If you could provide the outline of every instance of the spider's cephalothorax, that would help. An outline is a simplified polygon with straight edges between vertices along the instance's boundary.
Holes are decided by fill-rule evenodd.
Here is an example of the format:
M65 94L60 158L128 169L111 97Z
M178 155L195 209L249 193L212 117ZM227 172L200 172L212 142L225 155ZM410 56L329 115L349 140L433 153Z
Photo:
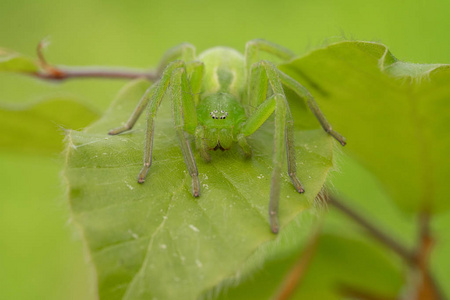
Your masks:
M159 67L161 78L147 90L130 118L124 126L111 130L109 134L114 135L131 129L147 105L149 110L147 121L146 142L144 153L144 165L138 176L138 182L143 183L151 164L154 127L154 117L166 91L170 89L172 97L175 127L185 162L192 179L192 192L195 197L199 196L200 190L197 166L186 133L194 135L196 147L203 159L210 160L209 150L226 150L236 141L248 157L252 153L246 137L254 133L271 115L275 114L273 158L274 164L272 174L269 208L269 219L272 232L278 232L278 223L277 216L282 164L287 153L288 173L297 192L303 193L304 189L296 175L296 169L293 133L293 121L283 89L283 85L291 89L306 101L326 132L345 146L345 138L332 129L311 95L301 84L279 70L271 62L259 59L258 52L263 51L285 61L292 59L293 55L289 50L263 40L255 40L247 43L244 55L233 49L222 47L213 48L196 56L194 47L189 44L183 44L167 52Z
M207 149L221 149L226 150L230 148L238 133L239 127L245 120L245 112L242 106L238 100L230 94L219 92L220 93L211 94L200 100L196 110L199 122L198 121L199 131L203 131L204 143L207 147Z

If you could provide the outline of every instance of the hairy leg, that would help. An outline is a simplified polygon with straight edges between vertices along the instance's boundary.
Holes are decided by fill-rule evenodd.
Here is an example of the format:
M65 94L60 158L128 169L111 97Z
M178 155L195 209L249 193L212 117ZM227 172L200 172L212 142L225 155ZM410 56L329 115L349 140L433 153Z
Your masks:
M292 59L296 55L288 49L274 43L260 39L254 39L256 40L249 41L246 45L245 53L246 71L249 76L251 68L254 64L260 61L259 55L258 55L260 51L266 52L279 58L285 61Z
M199 98L201 90L204 72L204 66L203 62L197 61L192 61L194 62L187 63L187 70L188 72L190 85L194 100L196 106L199 102Z
M255 132L269 117L275 111L274 153L273 151L273 167L269 208L269 215L271 228L272 232L277 233L279 228L277 215L281 182L281 170L283 163L285 149L286 150L288 161L288 173L297 191L301 193L305 191L296 175L295 150L293 136L293 126L291 113L275 66L268 62L262 61L258 64L263 67L267 75L267 79L274 94L265 100L247 120L243 125L242 130L242 135L247 136Z
M184 129L186 124L183 118L188 120L189 126L196 126L197 121L195 114L189 116L182 111L185 107L189 113L195 106L186 73L186 64L182 61L174 61L168 65L164 71L160 81L158 83L149 105L147 116L147 121L146 140L144 152L144 165L138 176L138 182L143 183L151 165L152 161L152 151L154 131L154 120L159 106L169 85L172 93L173 111L173 115L175 124L175 128L177 133L185 162L192 180L192 192L195 197L199 196L200 188L198 177L198 173L194 157L188 140L185 134Z
M160 62L158 69L157 74L162 74L167 65L171 62L180 57L184 61L189 62L188 66L189 74L197 79L194 80L195 83L201 82L201 78L203 70L203 66L201 62L191 62L195 60L195 46L185 43L168 50L164 55ZM156 89L158 83L155 83L145 92L138 104L126 123L122 126L116 128L109 131L109 135L115 135L130 130L135 124L146 107L149 101ZM195 93L199 93L200 85L196 84L195 89Z
M195 137L196 147L203 159L208 163L211 159L210 155L208 152L208 148L206 142L205 144L205 139L206 139L204 127L202 125L198 125L195 132Z
M201 85L203 78L204 63L197 61L192 62L186 64L185 74L186 80L181 81L183 97L182 98L183 118L184 130L190 134L194 135L197 127L196 105L198 96L200 92ZM191 74L189 79L186 77Z
M246 44L245 55L245 66L247 82L248 83L247 92L248 97L243 99L243 103L246 109L247 116L251 115L258 106L266 99L267 87L267 76L265 70L258 64L261 59L259 53L264 52L281 59L281 60L286 61L291 59L296 55L288 49L274 43L260 39L257 39L250 41Z
M247 156L247 158L251 157L252 153L252 151L246 139L244 134L242 133L241 133L237 135L237 140L239 145L243 151L246 158Z
M138 104L126 123L124 125L111 130L107 133L110 135L115 135L129 130L132 129L135 124L143 111L147 106L150 99L154 93L156 89L158 83L155 83L147 89L143 96L141 98Z
M295 80L284 73L278 70L281 82L286 86L291 89L296 93L302 98L306 100L309 107L314 114L325 131L338 141L342 146L346 146L346 139L342 135L335 131L333 129L331 125L327 120L324 115L321 111L318 105L311 94L310 94L308 90Z
M163 73L160 81L156 83L156 87L148 106L147 116L146 135L146 139L144 151L144 164L138 176L138 182L143 183L149 169L151 165L152 159L152 152L154 129L154 119L158 108L163 98L169 84L172 73L175 69L179 68L184 66L184 62L180 61L176 61L169 64Z
M258 106L264 102L267 98L268 86L268 80L267 75L263 67L259 64L254 64L250 71L250 77L248 81L247 92L247 97L242 98L244 100L243 104L246 110L247 117L253 114Z
M189 141L186 136L184 129L183 118L184 115L186 120L186 112L184 109L185 104L189 103L194 106L192 95L189 87L189 83L186 74L186 70L183 68L179 68L173 71L170 84L172 97L173 116L174 118L175 128L180 144L183 156L190 175L192 179L192 193L194 197L198 197L200 192L200 186L198 176L198 172L196 164Z
M195 60L196 54L196 48L191 44L187 43L183 43L183 44L178 45L170 49L165 53L160 61L157 71L157 74L162 74L166 67L169 63L178 59L180 59L184 61L185 62L189 62Z

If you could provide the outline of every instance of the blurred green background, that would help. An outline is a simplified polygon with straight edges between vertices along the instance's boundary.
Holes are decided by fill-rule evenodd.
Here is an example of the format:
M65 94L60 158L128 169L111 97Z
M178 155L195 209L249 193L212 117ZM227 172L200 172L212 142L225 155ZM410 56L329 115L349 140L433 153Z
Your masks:
M327 44L345 39L378 41L386 44L397 58L415 63L450 63L450 0L391 0L365 1L345 0L285 1L249 0L210 1L202 0L178 1L134 1L64 0L12 1L0 0L0 47L12 49L34 57L36 45L43 38L49 36L52 42L45 54L49 62L63 65L112 66L117 65L141 68L154 67L166 49L185 41L195 44L199 51L218 45L230 46L243 51L246 40L263 38L288 47L299 55ZM13 151L5 147L0 150L0 299L93 299L95 295L94 276L83 253L83 245L70 219L60 172L63 164L62 156L55 154L44 156L27 151ZM119 80L76 80L59 83L48 83L14 74L0 73L0 105L21 105L52 97L67 97L78 99L100 113L105 110L124 82ZM355 206L371 213L371 218L409 244L413 244L415 231L412 217L403 215L390 203L374 178L343 155L341 159L341 173L335 175L334 186L352 200ZM449 240L442 239L435 257L445 258L450 249ZM434 225L438 231L450 225L447 217L439 216ZM340 217L332 212L328 222L336 222ZM436 269L444 277L446 264Z

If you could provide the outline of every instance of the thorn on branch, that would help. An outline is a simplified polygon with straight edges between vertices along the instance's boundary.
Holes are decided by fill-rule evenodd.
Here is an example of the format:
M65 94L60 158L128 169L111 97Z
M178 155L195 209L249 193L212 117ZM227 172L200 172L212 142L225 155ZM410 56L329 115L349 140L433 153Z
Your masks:
M62 72L58 69L52 65L48 64L43 53L43 50L50 44L49 40L46 38L41 40L38 44L37 49L37 54L39 63L41 68L47 73L56 79L62 79L64 76Z

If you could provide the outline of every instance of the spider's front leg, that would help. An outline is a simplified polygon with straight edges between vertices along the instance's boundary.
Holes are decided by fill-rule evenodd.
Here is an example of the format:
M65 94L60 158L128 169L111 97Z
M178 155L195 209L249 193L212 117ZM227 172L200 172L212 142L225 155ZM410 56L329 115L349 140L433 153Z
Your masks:
M245 136L251 135L266 121L273 112L275 112L274 146L273 159L273 170L271 180L271 190L269 208L269 217L271 229L273 233L277 233L279 229L278 219L277 215L281 183L281 169L283 165L284 155L286 150L288 165L288 173L296 190L300 193L304 192L303 186L296 175L296 169L293 126L293 122L290 110L278 75L278 71L274 65L266 61L262 61L255 65L251 73L252 78L250 80L256 85L254 89L260 91L251 97L266 97L267 80L274 94L263 101L256 109L243 125L241 133ZM261 99L252 100L253 102L260 103ZM257 72L264 72L266 76L262 76Z
M171 86L173 114L176 132L179 139L184 159L190 175L192 179L192 193L194 197L198 197L200 192L200 186L198 176L198 172L196 164L188 138L186 136L184 129L188 127L192 134L197 124L194 101L193 97L186 74L186 71L183 67L175 70L172 74Z
M199 196L200 186L198 176L198 172L193 154L188 140L183 129L185 129L192 134L197 124L195 112L195 105L186 72L186 66L184 62L180 61L175 61L166 68L161 78L156 87L149 105L147 116L146 139L144 154L144 165L138 176L138 182L143 183L151 165L152 161L152 151L154 131L154 119L159 106L169 85L171 90L173 107L173 114L176 132L179 139L183 156L190 175L192 178L192 193L195 197Z
M182 61L174 61L167 66L162 75L160 80L149 88L144 95L128 121L124 126L111 130L109 134L118 134L131 128L136 122L145 107L148 105L145 146L144 151L144 164L138 176L138 182L143 183L152 163L152 151L154 131L154 120L159 106L169 86L172 94L173 112L175 127L180 143L182 153L190 175L192 178L192 193L195 197L199 196L200 186L198 176L198 172L193 154L188 140L184 131L185 130L189 133L194 134L197 123L195 104L193 96L186 73L186 64ZM188 63L195 92L200 89L202 77L203 63L194 61Z
M308 105L310 109L318 120L322 127L325 131L339 142L342 146L346 146L346 139L341 134L334 130L331 125L327 120L325 116L321 111L318 105L308 90L295 80L286 74L280 71L279 70L280 79L284 85L291 89L298 95L302 98L306 100Z
M308 90L299 83L287 75L277 69L281 82L295 92L302 98L306 100L309 107L316 117L324 130L339 142L342 146L346 146L346 138L334 130L321 111L318 105ZM258 40L253 40L247 43L245 52L246 70L247 74L251 74L252 67L258 62L259 58L258 52L263 51L285 61L293 59L295 55L289 50L276 44L263 40L256 39ZM250 107L254 107L254 103L249 102ZM249 85L249 93L251 92L251 88Z
M195 57L195 48L192 44L184 43L173 48L167 51L161 60L158 68L157 69L157 74L162 74L166 67L171 62L175 60L180 57L184 62L190 62L188 66L191 76L191 77L195 78L199 77L199 74L202 74L203 69L203 65L201 63L201 68L198 68L199 62L194 61ZM144 110L147 106L149 101L152 97L155 90L159 83L156 83L151 86L147 90L144 94L133 112L125 124L119 127L113 129L109 131L109 135L116 135L129 130L132 129L135 124ZM192 86L194 91L200 89L200 85ZM194 81L198 84L198 79Z

